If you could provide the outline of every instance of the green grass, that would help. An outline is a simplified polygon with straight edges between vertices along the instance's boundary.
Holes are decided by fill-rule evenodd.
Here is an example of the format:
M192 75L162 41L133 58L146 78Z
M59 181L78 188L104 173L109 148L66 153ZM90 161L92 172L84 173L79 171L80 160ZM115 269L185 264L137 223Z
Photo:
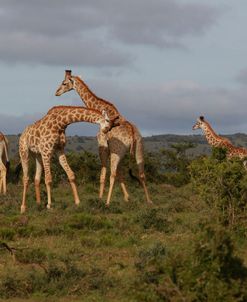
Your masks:
M0 197L0 253L0 301L57 301L61 302L74 301L183 301L196 301L198 289L192 290L193 266L197 267L192 256L195 243L200 242L204 224L214 223L214 213L192 191L191 187L176 188L166 185L149 185L154 206L146 205L142 189L130 185L131 202L125 203L117 186L109 209L97 199L97 186L87 185L79 187L81 203L78 207L74 205L69 185L61 185L53 189L53 201L51 210L45 209L45 199L38 208L34 200L34 191L31 184L29 192L27 213L23 215L19 214L22 187L9 184L8 195ZM247 264L246 239L244 232L232 234L236 254ZM13 249L13 255L4 247L3 242ZM227 295L224 301L231 301Z

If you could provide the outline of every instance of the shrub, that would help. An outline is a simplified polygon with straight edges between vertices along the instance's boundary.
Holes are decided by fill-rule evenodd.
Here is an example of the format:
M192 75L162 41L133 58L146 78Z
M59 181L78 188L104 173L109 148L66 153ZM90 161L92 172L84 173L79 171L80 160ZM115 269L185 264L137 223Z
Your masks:
M196 192L205 200L208 205L220 211L222 222L229 224L234 224L237 220L237 216L245 211L247 204L247 176L241 162L237 161L232 161L218 160L212 157L204 157L193 161L190 166L191 181Z
M189 286L188 290L192 292L196 296L195 301L246 301L247 297L247 269L243 264L242 260L235 255L234 246L231 238L228 232L223 227L208 225L204 226L201 234L195 243L193 254L193 258L191 263L190 272L186 281L185 280L186 286Z

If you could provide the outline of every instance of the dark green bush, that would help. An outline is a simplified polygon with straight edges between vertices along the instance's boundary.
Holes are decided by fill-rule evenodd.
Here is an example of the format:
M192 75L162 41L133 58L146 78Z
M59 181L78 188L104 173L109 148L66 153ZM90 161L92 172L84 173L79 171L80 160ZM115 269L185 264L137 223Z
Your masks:
M233 242L228 232L222 227L210 225L206 225L203 229L201 234L194 245L193 257L190 268L190 271L185 282L187 289L195 295L195 301L246 301L247 297L247 269L244 265L241 259L236 256Z
M238 216L245 212L247 204L247 174L241 162L236 160L234 161L219 160L212 157L204 157L193 161L190 166L191 179L194 189L206 202L210 207L220 211L223 222L227 224L234 224L237 220Z

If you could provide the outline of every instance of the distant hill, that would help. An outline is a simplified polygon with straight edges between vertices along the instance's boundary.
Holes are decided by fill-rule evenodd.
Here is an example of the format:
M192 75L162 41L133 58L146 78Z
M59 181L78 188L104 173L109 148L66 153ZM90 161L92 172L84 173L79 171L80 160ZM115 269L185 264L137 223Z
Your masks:
M193 156L201 154L209 154L211 149L206 140L204 136L200 135L183 135L165 134L163 135L157 135L146 137L144 137L144 143L145 151L150 152L157 152L163 148L169 148L173 143L192 142L197 146L194 148L189 150L189 154ZM68 136L67 138L66 151L80 151L85 150L90 152L97 153L98 151L97 145L97 141L95 137L80 136L74 135L76 136ZM234 145L238 146L247 147L247 135L242 133L238 133L231 135L222 135L228 138ZM18 153L18 145L19 135L7 135L9 142L10 157L15 157Z

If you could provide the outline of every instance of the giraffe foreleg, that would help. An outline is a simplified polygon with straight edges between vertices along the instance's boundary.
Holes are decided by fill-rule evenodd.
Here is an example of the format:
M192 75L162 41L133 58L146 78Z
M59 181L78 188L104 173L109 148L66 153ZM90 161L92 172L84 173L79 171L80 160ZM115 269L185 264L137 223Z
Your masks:
M99 146L99 156L101 161L101 165L100 182L99 198L102 199L104 193L106 177L107 167L107 163L109 156L109 151L108 147L103 146Z
M45 176L45 181L47 192L47 209L50 209L51 207L51 188L52 178L50 164L51 155L49 154L42 154L42 158L44 170Z
M6 180L7 170L5 166L3 164L2 177L3 190L3 194L5 195L7 191L7 187Z
M28 173L28 166L29 162L28 157L25 159L21 157L21 161L23 172L23 192L21 208L21 213L24 213L26 210L26 198L28 187L29 180Z
M102 199L103 197L105 186L106 176L108 159L109 157L109 149L106 135L100 131L97 135L97 139L99 148L99 155L101 163L100 181L99 198Z
M34 182L35 182L35 186L36 200L37 204L40 204L41 200L40 195L40 184L43 167L42 166L42 161L37 155L36 157L36 170Z
M63 151L60 151L59 154L59 162L62 167L66 173L70 183L72 190L74 198L74 201L77 206L80 202L80 200L79 198L77 189L75 181L75 175L71 168L70 167L68 163L65 155Z
M119 155L115 153L111 153L110 159L111 163L111 168L110 183L108 195L106 203L107 206L109 206L112 194L113 188L114 185L117 172L118 165L121 159Z
M5 166L2 161L1 159L0 161L0 193L3 192L1 193L6 194L6 178L7 170Z

